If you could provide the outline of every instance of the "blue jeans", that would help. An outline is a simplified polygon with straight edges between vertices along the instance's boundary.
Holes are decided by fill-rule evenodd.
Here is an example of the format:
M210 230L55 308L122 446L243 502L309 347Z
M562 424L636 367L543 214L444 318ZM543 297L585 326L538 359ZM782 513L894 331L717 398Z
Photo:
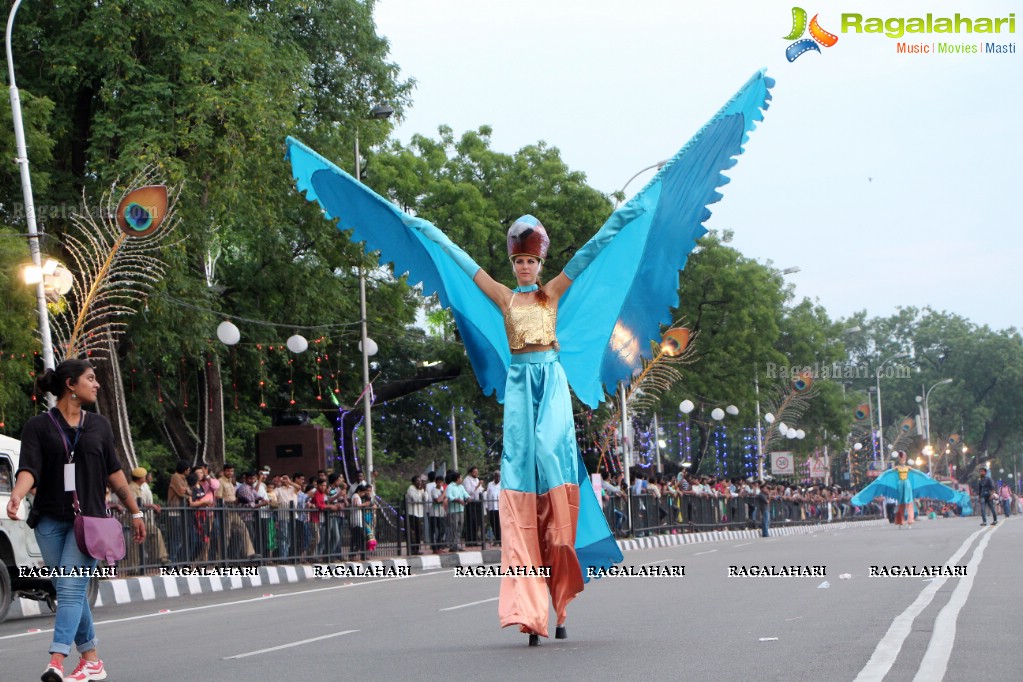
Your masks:
M92 615L86 595L91 576L61 577L52 579L57 592L57 604L53 640L49 649L49 653L58 653L68 656L73 641L79 652L86 652L96 648L97 644ZM46 567L80 567L95 568L97 560L81 552L75 538L72 521L64 521L43 515L34 531Z
M985 498L980 501L981 514L983 523L987 523L986 511L989 507L992 517L992 523L997 523L997 514L994 502L989 498Z
M769 537L770 510L768 509L761 512L761 529L762 537Z

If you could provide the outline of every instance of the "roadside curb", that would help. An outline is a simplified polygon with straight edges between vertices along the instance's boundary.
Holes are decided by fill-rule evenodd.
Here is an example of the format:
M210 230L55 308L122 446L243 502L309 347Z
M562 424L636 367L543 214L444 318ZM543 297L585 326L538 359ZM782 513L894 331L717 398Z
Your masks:
M293 565L252 567L254 575L216 576L185 575L171 576L141 576L100 581L96 607L109 606L246 588L273 586L320 580L351 579L351 575L339 575L341 566L352 572L370 571L385 575L412 570L428 570L501 563L501 549L489 549L481 551L465 551L447 554L392 558L356 562L348 561ZM760 530L741 530L659 535L616 541L623 551L742 539L759 538ZM889 524L885 519L808 525L771 527L771 537L807 534L858 527ZM7 620L49 615L48 610L41 602L16 597L12 602Z
M499 563L501 554L499 548L480 551L467 551L445 554L382 559L378 560L326 562L314 564L251 567L254 575L213 576L191 575L139 576L99 581L99 594L94 608L246 588L264 587L318 580L348 579L355 576L337 575L347 569L353 573L362 571L381 572L385 575L403 572L407 569L428 570ZM29 599L17 598L12 601L7 620L51 614L43 603Z
M618 541L619 547L624 551L728 540L760 538L761 533L759 529L754 529L696 532L698 533L662 534ZM811 524L794 526L780 525L773 525L769 530L770 537L810 534L825 531L841 530L856 527L866 527L878 525L888 525L888 520L882 519Z

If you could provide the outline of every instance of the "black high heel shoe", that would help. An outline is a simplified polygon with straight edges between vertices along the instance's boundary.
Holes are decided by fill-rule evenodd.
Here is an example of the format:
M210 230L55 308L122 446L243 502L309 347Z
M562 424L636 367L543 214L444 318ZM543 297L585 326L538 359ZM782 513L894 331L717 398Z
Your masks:
M539 634L529 634L528 646L532 647L535 646L539 646L540 642L539 641Z
M557 625L556 628L555 639L562 640L567 638L567 628L563 625Z

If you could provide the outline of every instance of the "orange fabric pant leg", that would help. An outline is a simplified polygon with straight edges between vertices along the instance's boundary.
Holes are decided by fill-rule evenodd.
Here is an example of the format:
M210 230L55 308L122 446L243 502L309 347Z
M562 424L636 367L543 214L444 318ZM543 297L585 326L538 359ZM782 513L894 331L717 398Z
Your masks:
M915 519L915 505L912 503L908 504L900 504L897 506L896 517L896 525L913 524Z
M503 576L500 590L499 615L501 626L519 625L521 631L548 637L549 600L553 602L558 622L564 622L568 603L584 588L581 569L574 547L579 505L579 491L577 485L565 484L540 495L511 490L502 490L499 502L502 538L502 569L521 567L550 567L550 577Z

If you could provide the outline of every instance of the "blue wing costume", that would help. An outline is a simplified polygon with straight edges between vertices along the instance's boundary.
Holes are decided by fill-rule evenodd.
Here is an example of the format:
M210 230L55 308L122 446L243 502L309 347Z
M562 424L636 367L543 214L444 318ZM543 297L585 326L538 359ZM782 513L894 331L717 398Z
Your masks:
M707 206L720 200L718 189L730 180L721 173L735 165L748 137L768 106L774 81L762 71L755 73L638 194L613 214L585 246L596 256L574 281L558 304L557 337L561 342L560 359L569 383L578 398L594 409L606 398L605 389L633 375L650 355L650 339L660 338L660 326L671 322L670 310L678 305L678 276L698 238L707 232L703 224L711 215ZM421 282L425 295L437 294L441 304L451 309L482 392L502 402L511 356L501 313L443 248L447 239L437 227L422 219L408 215L301 142L289 136L286 147L298 189L321 206L327 219L336 219L339 230L352 230L352 240L380 253L382 262L392 262L395 274L408 273L409 283ZM580 506L575 543L585 578L587 566L604 567L622 560L580 460L579 465Z
M865 506L877 497L895 498L899 504L907 504L916 499L933 499L950 502L959 502L958 492L925 474L913 468L909 468L907 481L900 481L897 470L893 468L880 475L877 479L852 498L851 503L855 506Z
M951 502L960 506L963 516L967 516L972 515L973 511L970 495L967 493L959 490L955 499Z

